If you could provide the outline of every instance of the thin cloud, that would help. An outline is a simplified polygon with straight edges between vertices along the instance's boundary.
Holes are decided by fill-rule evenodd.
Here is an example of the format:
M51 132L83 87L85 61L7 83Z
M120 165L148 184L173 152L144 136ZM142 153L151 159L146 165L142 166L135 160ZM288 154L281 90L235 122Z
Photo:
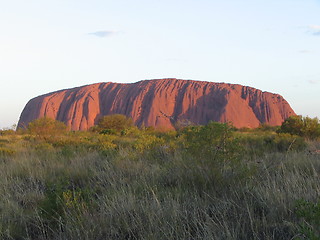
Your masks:
M312 52L309 50L307 50L303 49L305 50L300 50L299 53L303 54L307 54Z
M320 30L320 25L309 25L309 28L316 30Z
M170 61L175 62L186 61L184 59L176 58L166 58L165 61Z
M308 83L313 84L319 84L320 82L320 80L308 80Z
M88 35L91 35L102 38L109 37L117 33L118 32L112 31L98 31L94 32L88 33Z
M310 25L306 28L308 28L308 31L307 32L315 36L320 36L320 25Z

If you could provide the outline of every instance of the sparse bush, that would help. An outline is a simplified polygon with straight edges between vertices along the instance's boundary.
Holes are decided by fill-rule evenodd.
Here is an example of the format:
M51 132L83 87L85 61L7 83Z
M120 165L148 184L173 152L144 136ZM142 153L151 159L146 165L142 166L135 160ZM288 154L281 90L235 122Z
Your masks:
M164 141L162 138L159 138L153 135L142 135L138 137L138 138L134 143L134 148L138 150L140 152L142 152L146 150L149 150L156 147L157 146L164 145L165 142Z
M299 229L302 234L308 239L315 240L320 239L320 200L316 203L309 202L304 200L299 200L298 202L297 200L296 212L297 216L302 220L299 224Z
M17 124L15 124L10 127L12 128L6 128L0 129L0 136L11 135L12 135L16 134L16 130L15 132L17 126L15 125Z
M114 135L118 132L114 129L104 129L99 132L100 134L109 135Z
M201 157L205 156L214 159L228 159L232 158L236 155L241 152L240 146L236 143L238 142L232 136L233 130L231 126L225 123L211 122L204 126L193 126L184 128L180 133L181 137L180 137L183 148L187 150L189 154Z
M320 123L318 118L303 117L300 115L296 116L292 116L285 120L278 131L278 132L283 133L288 133L293 135L297 135L312 140L316 139L320 137Z
M292 151L301 151L305 150L307 145L305 141L302 137L297 136L293 136L289 134L281 133L282 134L275 135L273 140L273 144L271 141L270 145L274 144L275 148L276 149L272 149L273 151L286 152L294 150Z
M0 130L0 136L13 135L15 134L15 130L11 129L7 129L5 130Z
M50 151L54 150L54 146L53 148L52 144L46 142L42 142L40 143L35 145L35 149L40 152L46 151Z
M251 157L260 156L267 153L281 152L298 151L302 151L306 149L307 145L305 139L299 136L293 135L287 133L283 133L275 134L277 133L266 131L268 132L255 131L257 132L253 132L237 134L239 144L243 146L246 152L246 155Z
M65 216L65 211L75 211L77 214L88 207L90 199L89 191L78 188L74 188L71 183L71 182L66 179L62 180L62 179L50 182L47 185L44 194L45 198L40 202L39 207L40 212L42 217L51 222L50 224L53 225L57 224L60 218Z
M44 117L45 118L40 118L33 121L29 123L27 128L30 134L42 137L45 137L59 135L65 133L67 128L65 124L59 121L50 118Z
M280 127L276 126L271 126L267 124L261 124L257 129L253 129L253 130L264 131L274 132L275 131Z
M133 126L133 121L132 119L121 114L112 114L114 115L109 115L102 117L99 121L97 125L97 127L94 127L90 130L95 131L100 131L98 132L105 131L110 131L114 130L119 131L126 129L127 129ZM102 133L105 134L109 134L107 133Z

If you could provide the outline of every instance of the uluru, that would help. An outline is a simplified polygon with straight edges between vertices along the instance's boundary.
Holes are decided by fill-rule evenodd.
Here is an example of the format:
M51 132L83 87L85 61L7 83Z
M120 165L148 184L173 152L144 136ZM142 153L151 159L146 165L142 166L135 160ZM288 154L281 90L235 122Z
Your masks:
M102 116L113 114L122 114L132 118L136 126L151 126L162 129L173 129L178 122L187 121L196 124L205 124L210 121L225 122L230 122L237 128L243 127L254 128L262 124L267 124L273 126L280 125L287 118L295 113L286 100L278 94L263 91L250 87L234 84L174 79L175 78L165 79L146 80L128 84L107 82L94 84L53 92L33 98L26 105L21 114L18 127L23 128L27 126L29 122L42 117L49 117L64 122L72 130L86 130L95 125Z

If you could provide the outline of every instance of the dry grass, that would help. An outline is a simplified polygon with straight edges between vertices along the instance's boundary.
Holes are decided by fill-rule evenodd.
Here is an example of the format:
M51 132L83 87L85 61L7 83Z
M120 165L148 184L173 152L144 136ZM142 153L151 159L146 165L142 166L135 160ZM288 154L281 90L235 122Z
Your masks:
M3 151L0 155L0 233L2 239L230 239L303 239L300 227L301 220L295 213L297 201L302 199L312 202L318 202L320 194L320 155L308 155L305 151L297 152L271 152L255 155L242 154L237 162L226 163L226 159L218 159L211 156L198 156L178 147L174 148L166 141L160 140L155 144L155 137L150 138L150 147L143 145L141 141L115 139L111 148L100 148L104 146L103 139L97 143L99 147L93 147L82 143L80 148L74 144L62 146L50 142L37 142L25 137L13 137L5 136L0 139L2 149L14 149L13 153ZM112 148L114 143L118 143L117 149Z

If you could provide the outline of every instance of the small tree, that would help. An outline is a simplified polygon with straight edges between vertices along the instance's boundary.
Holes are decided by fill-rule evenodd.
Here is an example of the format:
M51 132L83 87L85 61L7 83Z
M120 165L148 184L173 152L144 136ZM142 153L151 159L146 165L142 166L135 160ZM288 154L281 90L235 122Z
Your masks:
M108 115L101 118L98 123L98 128L97 130L101 131L109 129L110 130L114 130L119 131L127 129L133 126L133 121L132 119L121 114L116 114L112 115Z
M67 127L64 123L50 118L44 117L35 120L29 123L27 129L29 132L31 134L39 136L47 136L51 135L52 136L61 134L65 132L66 132Z
M281 133L289 133L293 135L296 135L304 137L310 139L316 139L320 137L320 123L318 118L303 117L300 115L296 116L292 116L285 120L281 126L278 132Z

